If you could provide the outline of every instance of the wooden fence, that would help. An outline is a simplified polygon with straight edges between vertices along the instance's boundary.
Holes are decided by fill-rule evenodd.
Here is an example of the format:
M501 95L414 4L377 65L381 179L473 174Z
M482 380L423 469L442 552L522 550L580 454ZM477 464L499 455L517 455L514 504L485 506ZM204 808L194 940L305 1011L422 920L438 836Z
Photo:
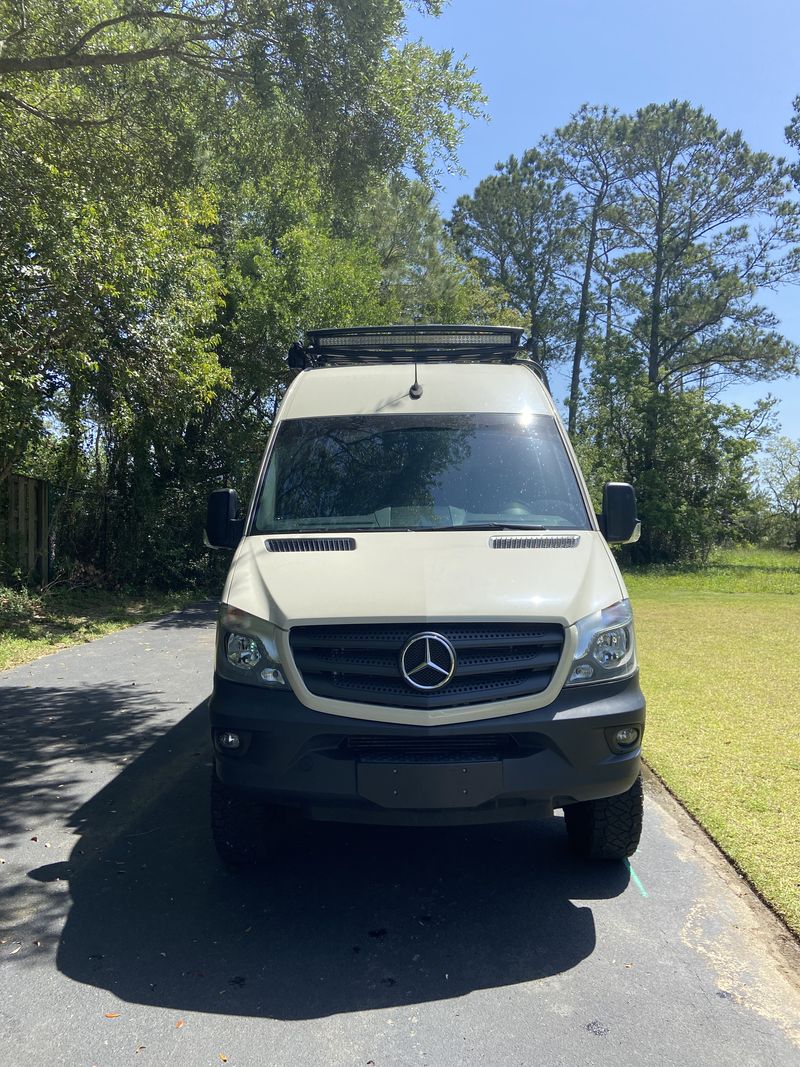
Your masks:
M42 585L47 583L49 576L49 489L47 481L11 474L4 483L0 483L0 547L5 565L12 571L19 569L27 579L38 579Z

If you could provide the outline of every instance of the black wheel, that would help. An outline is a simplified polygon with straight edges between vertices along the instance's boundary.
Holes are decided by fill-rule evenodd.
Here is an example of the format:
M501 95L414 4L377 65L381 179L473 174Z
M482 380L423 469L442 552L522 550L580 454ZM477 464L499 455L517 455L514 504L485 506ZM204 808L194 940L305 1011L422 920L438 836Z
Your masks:
M265 861L278 844L282 822L282 813L255 798L231 789L217 778L216 773L212 772L210 801L212 835L217 852L223 861L234 866L256 865Z
M643 795L641 774L627 791L615 796L568 805L564 809L565 822L571 845L578 854L586 858L616 860L626 858L635 852L641 837L643 817Z

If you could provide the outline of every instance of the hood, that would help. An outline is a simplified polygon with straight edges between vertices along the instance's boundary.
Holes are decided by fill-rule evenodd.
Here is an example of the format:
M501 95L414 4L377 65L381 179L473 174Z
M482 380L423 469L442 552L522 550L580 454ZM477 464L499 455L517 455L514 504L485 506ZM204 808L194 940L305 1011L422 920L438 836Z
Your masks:
M222 598L228 604L289 630L290 626L330 622L455 621L470 619L477 621L554 621L567 626L626 595L605 539L596 531L579 531L576 547L493 549L491 538L504 535L504 531L451 531L389 531L354 533L355 551L272 552L266 548L266 535L252 535L240 542Z

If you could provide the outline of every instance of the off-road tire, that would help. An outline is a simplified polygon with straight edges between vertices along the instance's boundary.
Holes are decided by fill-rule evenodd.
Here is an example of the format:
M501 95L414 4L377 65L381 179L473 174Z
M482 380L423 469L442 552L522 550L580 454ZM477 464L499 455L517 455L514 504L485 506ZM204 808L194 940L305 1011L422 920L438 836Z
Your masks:
M641 774L625 793L610 797L568 805L563 809L568 836L573 850L583 857L589 859L619 860L633 855L640 841L643 818L643 793Z
M231 789L218 779L216 773L212 772L210 800L212 837L219 857L228 865L241 867L262 864L276 848L280 835L279 831L280 815L275 809L255 798Z

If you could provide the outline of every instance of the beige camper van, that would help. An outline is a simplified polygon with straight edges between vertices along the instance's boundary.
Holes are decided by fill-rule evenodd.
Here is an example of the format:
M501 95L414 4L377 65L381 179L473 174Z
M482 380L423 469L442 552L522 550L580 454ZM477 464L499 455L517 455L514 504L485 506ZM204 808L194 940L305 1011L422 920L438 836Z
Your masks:
M524 356L520 329L431 325L315 331L288 356L296 373L277 414L250 504L241 514L234 490L217 490L209 500L207 543L234 550L219 614L214 691L209 703L213 746L212 827L219 854L230 863L262 861L291 817L423 826L509 821L562 813L571 845L587 858L620 859L634 853L643 823L640 754L646 706L639 687L632 607L609 544L639 536L634 491L624 482L605 486L602 513L597 516L540 368Z

